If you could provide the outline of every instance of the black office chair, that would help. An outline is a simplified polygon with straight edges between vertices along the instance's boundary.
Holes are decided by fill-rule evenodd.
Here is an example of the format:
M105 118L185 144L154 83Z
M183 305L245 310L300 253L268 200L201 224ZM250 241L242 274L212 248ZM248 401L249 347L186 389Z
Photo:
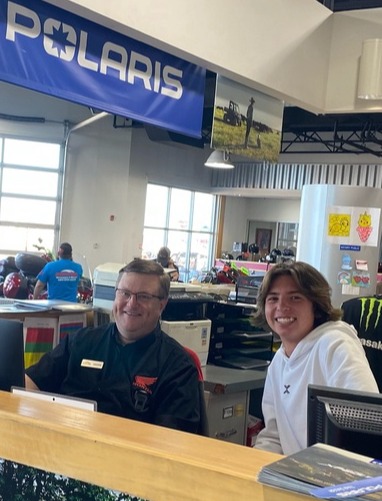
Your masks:
M200 360L197 354L191 349L187 347L184 347L191 357L194 362L198 372L198 378L199 382L198 387L200 407L200 420L199 427L196 433L203 436L209 436L209 429L207 411L205 399L204 394L204 380Z

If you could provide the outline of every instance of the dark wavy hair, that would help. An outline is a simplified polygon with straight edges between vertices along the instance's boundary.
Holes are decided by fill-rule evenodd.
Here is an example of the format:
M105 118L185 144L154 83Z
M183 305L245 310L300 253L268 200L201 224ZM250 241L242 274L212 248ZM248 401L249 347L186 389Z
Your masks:
M292 278L301 294L302 294L313 303L314 315L315 319L314 324L314 328L328 321L333 321L340 320L342 316L342 310L334 307L331 301L331 287L323 275L312 266L304 262L298 261L287 261L274 265L265 275L257 297L257 310L252 319L252 323L257 326L270 329L265 318L265 302L274 281L281 276L288 276Z
M168 274L164 270L162 266L154 261L140 258L136 258L119 270L119 274L117 279L116 286L117 288L123 273L133 273L149 275L154 275L159 277L160 287L160 294L164 299L168 298L169 294L170 284L170 278Z

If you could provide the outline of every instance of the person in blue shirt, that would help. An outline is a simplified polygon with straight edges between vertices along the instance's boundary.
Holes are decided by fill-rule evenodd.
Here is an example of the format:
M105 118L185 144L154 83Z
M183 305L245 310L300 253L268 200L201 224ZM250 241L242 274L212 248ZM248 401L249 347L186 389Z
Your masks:
M69 301L72 302L77 302L77 293L78 285L83 273L82 266L78 263L74 262L72 258L72 247L69 243L65 242L60 245L58 252L58 260L47 263L37 276L37 281L34 289L33 298L38 299L46 286L48 293L48 299Z

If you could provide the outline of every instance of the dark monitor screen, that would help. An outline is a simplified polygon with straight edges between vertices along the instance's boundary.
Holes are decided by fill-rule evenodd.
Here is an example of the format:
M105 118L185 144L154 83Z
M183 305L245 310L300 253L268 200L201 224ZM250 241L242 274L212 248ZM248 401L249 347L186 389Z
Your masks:
M22 321L4 319L0 319L0 390L6 391L10 391L12 386L25 386L24 365L24 350L23 327Z
M374 458L382 459L382 394L313 385L308 385L308 446L320 442Z

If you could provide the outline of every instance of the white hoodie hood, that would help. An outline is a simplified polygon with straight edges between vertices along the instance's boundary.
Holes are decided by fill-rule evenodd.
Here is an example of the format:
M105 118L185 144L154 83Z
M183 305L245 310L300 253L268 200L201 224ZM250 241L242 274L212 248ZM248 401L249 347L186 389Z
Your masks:
M322 337L330 339L335 335L338 339L340 334L348 335L354 341L356 345L359 345L360 350L364 355L364 351L361 343L358 337L357 332L353 326L343 321L330 321L318 326L299 342L289 358L289 362L295 361L304 356L315 347L318 339ZM282 347L282 351L286 357L284 350ZM340 336L341 340L342 336Z

